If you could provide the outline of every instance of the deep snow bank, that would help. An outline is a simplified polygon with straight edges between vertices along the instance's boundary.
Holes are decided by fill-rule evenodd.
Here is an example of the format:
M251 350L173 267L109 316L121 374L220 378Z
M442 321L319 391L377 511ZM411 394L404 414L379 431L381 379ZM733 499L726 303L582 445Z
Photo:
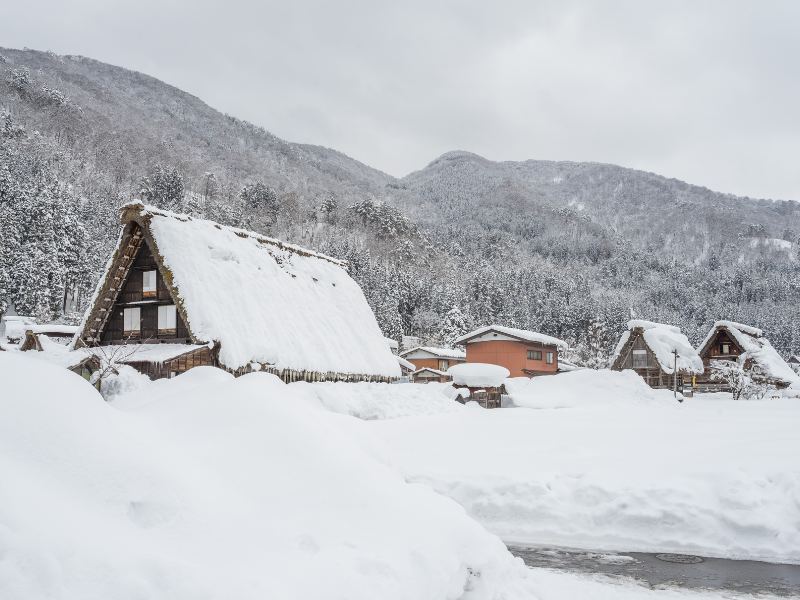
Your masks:
M625 373L581 371L532 381L525 401L534 406L572 407L534 410L523 408L477 411L368 423L376 438L385 444L387 458L412 480L426 483L462 504L471 515L508 541L616 550L682 551L727 557L745 557L800 562L800 442L797 432L800 404L795 399L755 402L691 399L679 405L668 392L654 392Z
M367 599L533 598L529 571L456 504L422 486L405 483L395 472L371 458L335 424L346 418L349 432L367 424L310 406L274 377L257 373L234 380L202 368L152 388L173 392L124 412L107 403L80 377L39 361L0 352L0 560L0 597L5 599L57 598L61 599L234 598L330 598Z
M357 383L331 382L312 383L298 382L289 385L294 392L304 394L317 400L328 410L368 420L394 418L415 415L437 414L462 410L463 405L450 399L456 394L451 384L432 383L428 384L393 384L361 382Z
M506 387L516 406L532 408L549 408L590 407L602 404L635 405L663 402L673 402L673 393L668 390L655 390L647 385L641 377L631 370L622 371L581 369L552 376L530 378L513 378L506 380Z

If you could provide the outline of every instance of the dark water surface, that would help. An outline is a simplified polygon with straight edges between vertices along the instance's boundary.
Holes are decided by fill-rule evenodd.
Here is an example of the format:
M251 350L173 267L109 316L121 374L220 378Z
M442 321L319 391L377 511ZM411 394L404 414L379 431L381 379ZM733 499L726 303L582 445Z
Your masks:
M676 587L693 589L720 590L754 594L758 593L800 598L800 565L778 564L747 560L734 560L674 554L659 554L632 552L597 552L558 548L510 546L509 550L515 555L521 557L528 566L632 578L653 588Z

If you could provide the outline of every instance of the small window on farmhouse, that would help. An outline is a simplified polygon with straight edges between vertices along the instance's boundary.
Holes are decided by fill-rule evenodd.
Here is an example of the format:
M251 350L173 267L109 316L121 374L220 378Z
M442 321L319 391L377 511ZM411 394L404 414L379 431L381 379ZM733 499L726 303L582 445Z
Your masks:
M123 314L124 325L123 328L125 336L139 335L140 331L140 320L141 310L138 306L133 308L125 308Z
M438 370L442 371L446 371L448 369L449 365L449 361L440 359L438 362Z
M530 360L541 360L542 358L542 352L538 350L528 350L527 353L527 359Z
M164 305L158 307L158 329L160 333L167 332L175 332L176 328L176 305Z
M552 352L547 352L546 355L546 364L553 364L554 360L554 353Z
M726 355L730 354L730 343L722 343L721 348L721 354Z
M156 297L157 293L156 277L156 273L155 269L150 271L143 271L143 298L151 298Z
M632 353L632 366L634 369L639 368L647 368L647 351L644 349L634 349Z

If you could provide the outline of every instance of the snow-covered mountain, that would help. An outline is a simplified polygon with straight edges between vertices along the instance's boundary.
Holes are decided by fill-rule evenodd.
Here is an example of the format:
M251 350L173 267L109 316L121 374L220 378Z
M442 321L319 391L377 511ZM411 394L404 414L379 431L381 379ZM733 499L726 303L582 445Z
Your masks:
M546 219L549 213L573 214L579 221L600 227L607 234L615 234L638 247L657 251L680 260L696 262L705 258L710 250L736 246L744 256L751 256L753 245L741 241L742 237L755 236L784 240L783 253L776 252L776 258L787 259L786 247L796 247L800 230L800 203L792 201L759 200L736 197L651 173L600 163L530 160L522 162L494 162L468 152L457 151L444 154L422 169L403 178L400 184L410 192L405 208L421 220L435 224L459 219L459 215L511 231L520 220L539 215Z
M800 350L800 204L792 201L738 198L653 174L606 164L540 161L494 162L467 152L447 152L420 170L397 179L334 150L282 140L261 128L215 110L198 98L146 75L90 59L28 50L0 49L0 170L0 231L8 244L0 264L0 311L9 299L26 312L57 317L66 286L82 306L112 246L117 231L116 207L141 194L151 203L258 230L347 259L387 335L413 334L440 340L454 333L455 322L473 326L494 322L540 330L573 343L585 361L603 362L630 315L677 324L696 342L713 322L724 317L762 327L782 353ZM47 229L35 221L39 214L58 215L51 223L67 223Z

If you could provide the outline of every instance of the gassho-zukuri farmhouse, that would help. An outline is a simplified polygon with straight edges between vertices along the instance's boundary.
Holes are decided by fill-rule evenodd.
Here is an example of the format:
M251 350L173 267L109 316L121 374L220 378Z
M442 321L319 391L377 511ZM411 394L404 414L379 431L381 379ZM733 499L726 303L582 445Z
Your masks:
M154 379L173 376L199 365L217 366L238 375L252 371L268 371L287 381L388 381L400 377L400 369L358 284L347 273L342 261L248 231L132 202L121 208L122 231L115 250L98 285L73 345L108 357L110 353Z

